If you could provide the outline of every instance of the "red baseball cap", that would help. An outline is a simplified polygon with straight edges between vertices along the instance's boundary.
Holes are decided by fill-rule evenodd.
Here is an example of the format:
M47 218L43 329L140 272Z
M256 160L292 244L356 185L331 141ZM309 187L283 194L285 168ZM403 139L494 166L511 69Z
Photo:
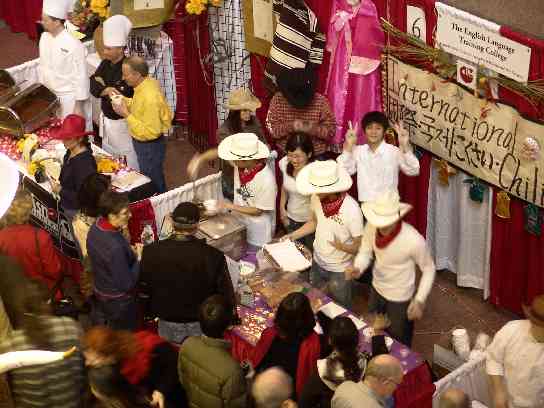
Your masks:
M66 140L80 138L93 134L95 132L86 132L85 129L86 123L85 118L75 114L71 114L66 116L61 125L61 126L50 130L50 134L53 139L62 140Z

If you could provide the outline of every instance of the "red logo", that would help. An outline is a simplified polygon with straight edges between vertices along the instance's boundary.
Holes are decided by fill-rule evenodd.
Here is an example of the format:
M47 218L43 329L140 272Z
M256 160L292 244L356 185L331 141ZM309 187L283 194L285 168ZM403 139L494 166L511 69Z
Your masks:
M471 68L466 66L462 66L460 69L460 74L462 81L468 84L472 83L474 77L473 76L473 71L475 71Z
M48 216L49 220L53 221L54 222L58 222L58 215L56 210L52 208L49 208L48 211Z

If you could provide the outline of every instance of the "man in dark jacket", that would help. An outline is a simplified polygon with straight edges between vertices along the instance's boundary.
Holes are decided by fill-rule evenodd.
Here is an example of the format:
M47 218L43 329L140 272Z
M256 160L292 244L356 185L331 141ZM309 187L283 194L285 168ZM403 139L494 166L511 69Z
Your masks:
M215 294L222 294L233 309L235 305L234 291L224 255L218 250L210 246L206 242L195 237L200 215L198 207L194 203L185 202L179 204L171 215L175 232L171 238L145 247L143 252L140 279L146 286L151 299L151 313L159 319L159 336L175 343L181 343L186 336L201 334L198 318L199 309L204 300Z

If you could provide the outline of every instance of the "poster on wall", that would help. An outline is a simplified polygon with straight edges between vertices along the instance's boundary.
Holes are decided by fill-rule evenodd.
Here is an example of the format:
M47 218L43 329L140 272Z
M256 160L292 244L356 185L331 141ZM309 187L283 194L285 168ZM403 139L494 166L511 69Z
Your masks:
M496 186L525 201L544 208L544 158L541 149L544 145L544 126L525 119L512 107L478 98L455 83L445 81L440 77L402 62L391 56L384 56L385 69L382 77L384 90L384 110L393 121L403 120L405 127L409 130L411 142L425 149L476 177ZM539 152L528 157L525 151L528 144L536 145L533 152Z
M436 40L436 46L442 49L446 52L487 68L519 82L527 82L532 49L500 35L500 26L493 23L447 5L437 2L435 5L437 13Z
M258 54L267 57L269 56L276 24L273 11L273 0L243 0L244 25L246 48L248 52Z
M36 226L46 231L51 237L56 247L60 249L63 254L74 259L79 259L78 253L69 227L67 218L59 209L58 202L52 195L27 177L22 176L25 190L31 194L33 202L33 206L31 216L31 224Z

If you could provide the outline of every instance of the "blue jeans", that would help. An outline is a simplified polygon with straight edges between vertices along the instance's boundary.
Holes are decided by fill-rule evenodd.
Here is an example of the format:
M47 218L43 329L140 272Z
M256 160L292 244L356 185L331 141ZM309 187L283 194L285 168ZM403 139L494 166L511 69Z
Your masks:
M155 140L147 142L142 142L138 141L133 138L133 143L136 153L141 173L149 177L152 181L158 193L162 193L166 192L166 185L163 168L166 152L166 141L164 135Z
M335 272L327 271L317 264L314 259L310 273L310 282L312 286L320 288L327 282L327 292L335 301L347 308L350 309L352 305L352 284L351 280L346 280L343 272Z
M91 321L93 325L105 325L110 327L115 330L124 330L135 331L138 327L138 309L136 299L131 296L115 299L111 299L107 300L99 299L95 296L92 301L91 316Z
M368 303L368 313L378 313L387 314L390 319L391 324L387 331L393 338L411 348L414 328L414 322L407 319L407 311L410 301L400 302L394 302L385 298L376 291L372 285L371 288Z

